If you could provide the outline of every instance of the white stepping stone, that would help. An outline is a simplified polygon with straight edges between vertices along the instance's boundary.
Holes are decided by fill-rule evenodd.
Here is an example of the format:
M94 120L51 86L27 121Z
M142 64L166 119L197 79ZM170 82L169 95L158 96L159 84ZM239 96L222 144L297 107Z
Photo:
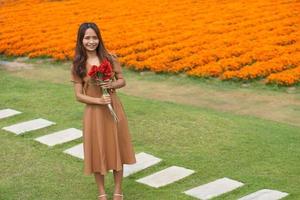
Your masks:
M22 113L16 110L11 109L7 108L9 109L4 109L0 110L0 119L1 119L13 116Z
M202 185L199 186L183 192L186 194L192 196L199 199L206 200L216 197L223 194L231 191L235 189L244 185L243 183L224 177L225 178L218 179L212 182Z
M142 152L139 153L135 155L137 162L134 164L129 165L125 164L124 163L124 168L123 177L126 177L132 174L140 171L156 164L160 162L161 160L161 159L149 154Z
M136 180L137 182L141 183L157 188L164 186L191 175L195 171L181 167L176 166L172 166L170 167L160 171L153 174L140 179Z
M83 159L84 159L83 144L84 143L80 143L80 144L74 146L68 149L67 149L64 151L63 152L78 158Z
M9 126L1 128L7 131L12 132L18 135L23 133L47 127L51 125L55 124L57 123L53 122L40 118L36 119L19 123Z
M239 199L240 200L278 200L283 198L287 196L288 194L289 193L282 192L275 190L266 189L262 189L262 190L257 191Z
M71 128L45 135L34 139L37 141L41 143L45 144L49 146L53 146L59 144L60 144L74 140L79 138L82 137L82 131L78 129L74 128Z

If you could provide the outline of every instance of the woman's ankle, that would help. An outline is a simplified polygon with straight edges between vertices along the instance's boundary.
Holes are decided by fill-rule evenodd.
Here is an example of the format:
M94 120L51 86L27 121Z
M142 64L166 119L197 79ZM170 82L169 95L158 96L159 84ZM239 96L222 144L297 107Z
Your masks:
M114 191L115 194L122 194L122 189L118 188L115 188Z
M105 190L98 190L99 195L106 194Z

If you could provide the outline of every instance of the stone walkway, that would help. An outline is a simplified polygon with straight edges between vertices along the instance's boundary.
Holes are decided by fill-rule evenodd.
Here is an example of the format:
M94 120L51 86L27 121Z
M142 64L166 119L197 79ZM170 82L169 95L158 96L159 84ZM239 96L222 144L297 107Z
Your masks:
M223 177L202 185L190 189L182 192L197 199L206 200L214 198L237 189L245 185L246 184L226 177ZM155 188L159 188L181 180L195 173L194 170L185 168L181 166L171 166L164 169L139 179L136 182ZM75 128L68 128L36 138L34 140L50 147L60 144L66 143L82 137L82 131ZM29 133L28 132L44 128L56 124L56 123L42 118L38 118L4 127L2 129L17 135ZM136 154L137 163L130 165L124 165L124 177L126 177L155 165L162 161L161 159L145 152L141 152ZM277 200L286 197L289 193L268 189L262 189L240 198L239 200ZM80 159L84 159L83 148L83 142L63 151L65 153ZM23 113L22 112L9 108L0 110L0 119L3 119Z

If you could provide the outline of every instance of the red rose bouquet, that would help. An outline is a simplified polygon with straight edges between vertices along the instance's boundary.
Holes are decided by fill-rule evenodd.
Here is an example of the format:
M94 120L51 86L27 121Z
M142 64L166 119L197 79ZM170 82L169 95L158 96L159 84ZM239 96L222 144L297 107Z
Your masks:
M104 81L111 80L112 73L112 67L110 63L106 58L100 65L100 66L93 65L88 73L88 74L97 84L98 82L100 86L101 83L104 83ZM119 120L111 105L112 104L108 104L108 107L116 123L117 122L120 121ZM100 87L102 90L102 94L106 96L110 96L109 95L108 89L101 87Z

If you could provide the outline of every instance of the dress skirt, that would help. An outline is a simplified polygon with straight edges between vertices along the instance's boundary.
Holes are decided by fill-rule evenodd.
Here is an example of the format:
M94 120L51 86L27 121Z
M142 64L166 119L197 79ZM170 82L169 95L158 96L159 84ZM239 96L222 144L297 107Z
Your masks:
M95 172L98 172L104 175L111 169L117 170L117 171L121 170L123 164L132 164L136 163L135 155L128 126L127 118L122 105L116 92L111 93L112 102L112 106L119 119L118 123L115 122L107 106L107 105L86 104L84 111L83 122L83 135L84 143L83 141L84 153L84 174L88 175Z

